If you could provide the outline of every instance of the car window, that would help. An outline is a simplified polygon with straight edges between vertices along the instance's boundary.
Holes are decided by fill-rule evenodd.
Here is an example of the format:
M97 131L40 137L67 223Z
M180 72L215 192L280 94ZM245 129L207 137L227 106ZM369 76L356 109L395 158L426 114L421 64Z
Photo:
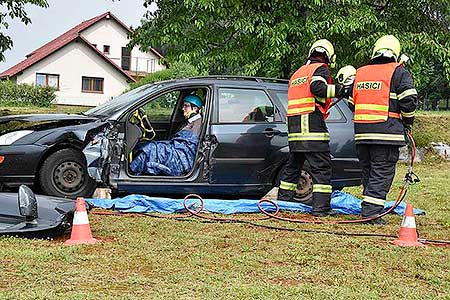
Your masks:
M169 122L171 118L173 111L180 96L181 91L177 90L176 91L172 91L159 96L141 107L145 112L151 122L156 122L155 121L159 122L163 121L164 122Z
M288 92L286 91L272 91L274 92L276 96L282 104L286 111L287 111L288 103Z
M338 106L334 106L330 109L329 113L329 117L328 115L327 121L335 121L342 120L343 118L341 111L336 107ZM274 91L275 94L280 101L284 107L287 112L288 102L288 95L287 91ZM333 100L336 101L336 99Z
M261 90L237 89L221 88L219 91L219 122L226 123L255 123L274 122L274 106L265 92Z

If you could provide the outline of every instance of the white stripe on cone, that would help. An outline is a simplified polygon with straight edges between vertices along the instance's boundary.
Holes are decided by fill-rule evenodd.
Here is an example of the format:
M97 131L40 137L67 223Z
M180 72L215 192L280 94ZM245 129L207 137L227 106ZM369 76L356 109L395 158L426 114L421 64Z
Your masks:
M412 216L404 216L401 227L406 228L416 228L415 218Z
M78 212L76 211L74 215L73 224L74 225L84 225L89 224L88 216L86 211L82 212Z

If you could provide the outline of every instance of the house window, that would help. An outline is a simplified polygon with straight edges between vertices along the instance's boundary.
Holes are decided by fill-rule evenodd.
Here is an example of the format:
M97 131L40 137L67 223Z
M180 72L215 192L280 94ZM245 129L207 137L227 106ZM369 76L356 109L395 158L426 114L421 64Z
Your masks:
M131 64L131 49L130 49L127 47L122 47L121 65L122 69L125 70L130 70Z
M82 92L93 93L103 93L104 83L104 79L102 78L88 77L84 77L83 75L82 80Z
M110 54L110 45L105 45L104 44L103 49L104 54Z
M97 44L91 44L96 48L97 48Z
M36 86L47 86L52 87L56 89L59 89L59 75L55 74L49 74L41 73L37 73L36 76Z

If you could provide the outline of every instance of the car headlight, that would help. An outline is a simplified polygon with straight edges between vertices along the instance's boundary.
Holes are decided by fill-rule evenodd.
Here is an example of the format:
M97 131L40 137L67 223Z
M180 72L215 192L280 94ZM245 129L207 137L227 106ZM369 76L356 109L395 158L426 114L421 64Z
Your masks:
M20 131L16 131L5 134L1 136L0 137L0 145L10 145L21 138L34 132L35 131L29 130L22 130Z

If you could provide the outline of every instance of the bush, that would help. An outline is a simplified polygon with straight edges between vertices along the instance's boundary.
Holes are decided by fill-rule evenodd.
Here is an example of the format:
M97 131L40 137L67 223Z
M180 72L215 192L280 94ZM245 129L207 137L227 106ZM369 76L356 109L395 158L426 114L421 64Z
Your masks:
M187 63L182 63L178 62L173 64L170 68L152 73L143 78L137 82L130 85L130 90L134 89L140 86L150 83L174 79L184 78L196 76L203 76L208 74L199 72L196 67Z
M441 142L445 143L450 144L450 130L447 129L450 128L450 113L448 112L437 113L425 112L421 111L416 117L412 130L413 135L416 142L417 146L422 147L429 146L433 142Z
M0 104L6 106L28 106L49 107L56 98L55 92L55 88L47 87L35 86L27 84L17 84L12 81L6 80L8 81L0 81Z

